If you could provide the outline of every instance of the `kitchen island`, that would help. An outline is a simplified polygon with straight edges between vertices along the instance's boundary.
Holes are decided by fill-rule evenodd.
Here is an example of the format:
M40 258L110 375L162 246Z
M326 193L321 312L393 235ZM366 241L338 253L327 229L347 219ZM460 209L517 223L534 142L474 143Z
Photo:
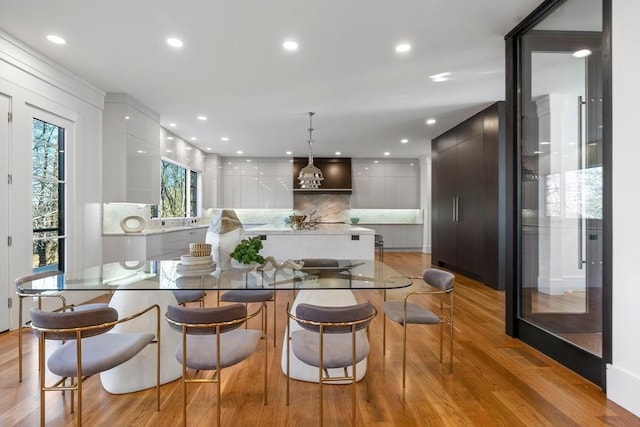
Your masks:
M260 236L263 242L262 254L266 256L272 256L279 260L310 258L355 259L363 259L370 260L374 259L374 240L375 230L347 224L318 224L312 227L304 227L298 228L289 224L268 224L245 229L244 233L248 236Z

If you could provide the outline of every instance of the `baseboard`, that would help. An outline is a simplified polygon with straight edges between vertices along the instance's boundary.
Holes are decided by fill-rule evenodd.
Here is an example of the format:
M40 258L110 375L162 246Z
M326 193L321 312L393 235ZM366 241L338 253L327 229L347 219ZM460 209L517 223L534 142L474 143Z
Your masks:
M634 373L618 368L614 365L608 364L606 374L606 392L607 398L631 412L635 415L640 417L640 384L640 377Z

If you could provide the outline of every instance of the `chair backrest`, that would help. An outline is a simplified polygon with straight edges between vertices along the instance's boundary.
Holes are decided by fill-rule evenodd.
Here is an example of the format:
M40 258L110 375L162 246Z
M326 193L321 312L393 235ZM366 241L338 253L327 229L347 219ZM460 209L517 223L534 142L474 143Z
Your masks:
M319 332L321 323L323 326L324 333L344 333L352 331L352 325L356 324L356 330L360 330L366 328L371 320L375 317L376 313L375 307L369 301L361 304L345 306L321 306L303 303L299 304L296 308L296 316L300 319L313 322L314 323L297 322L304 329L315 332Z
M316 267L338 267L340 262L336 259L322 258L307 258L299 260L303 263L303 268Z
M247 318L247 310L245 304L231 304L218 307L186 307L174 305L168 305L165 317L169 320L169 327L182 333L182 325L203 325L201 326L187 327L186 334L201 335L216 334L216 326L220 324L220 329L221 333L240 327Z
M90 309L79 311L50 312L41 310L37 308L32 308L30 312L35 335L39 336L42 330L47 330L46 335L47 339L63 340L76 339L76 333L73 328L88 328L118 321L118 312L114 308L108 307L102 307L100 308ZM88 329L81 332L81 337L85 338L101 334L106 332L113 328L113 324L108 326ZM55 330L66 330L56 332Z
M426 269L423 274L423 280L429 285L444 291L447 291L453 288L455 277L452 273L437 269Z
M64 272L57 270L46 270L48 271L43 271L22 276L15 279L16 292L21 293L41 293L37 290L19 291L19 286L25 283L45 278L60 275Z

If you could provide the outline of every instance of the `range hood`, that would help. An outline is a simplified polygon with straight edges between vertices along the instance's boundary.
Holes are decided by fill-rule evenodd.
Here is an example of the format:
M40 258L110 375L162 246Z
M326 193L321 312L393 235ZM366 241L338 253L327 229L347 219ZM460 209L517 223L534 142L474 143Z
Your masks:
M299 171L308 164L308 158L304 157L295 157L293 165L293 192L320 193L334 193L338 192L345 193L352 193L352 179L351 158L324 158L314 157L314 165L322 171L324 178L319 189L300 188L298 177Z

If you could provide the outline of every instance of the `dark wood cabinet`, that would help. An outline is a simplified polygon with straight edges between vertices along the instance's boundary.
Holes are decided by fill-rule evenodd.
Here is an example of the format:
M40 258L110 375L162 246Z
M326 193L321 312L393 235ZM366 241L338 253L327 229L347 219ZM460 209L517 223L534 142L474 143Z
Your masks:
M318 192L334 191L337 192L346 192L350 193L352 190L352 177L351 158L322 158L318 157L314 158L314 165L321 170L324 178L319 189L301 189L299 184L298 175L301 169L308 165L308 157L295 157L293 165L293 191Z
M432 147L432 264L457 271L481 281L494 288L499 288L498 277L498 152L500 140L504 141L500 117L504 108L503 103L496 103L433 140Z

